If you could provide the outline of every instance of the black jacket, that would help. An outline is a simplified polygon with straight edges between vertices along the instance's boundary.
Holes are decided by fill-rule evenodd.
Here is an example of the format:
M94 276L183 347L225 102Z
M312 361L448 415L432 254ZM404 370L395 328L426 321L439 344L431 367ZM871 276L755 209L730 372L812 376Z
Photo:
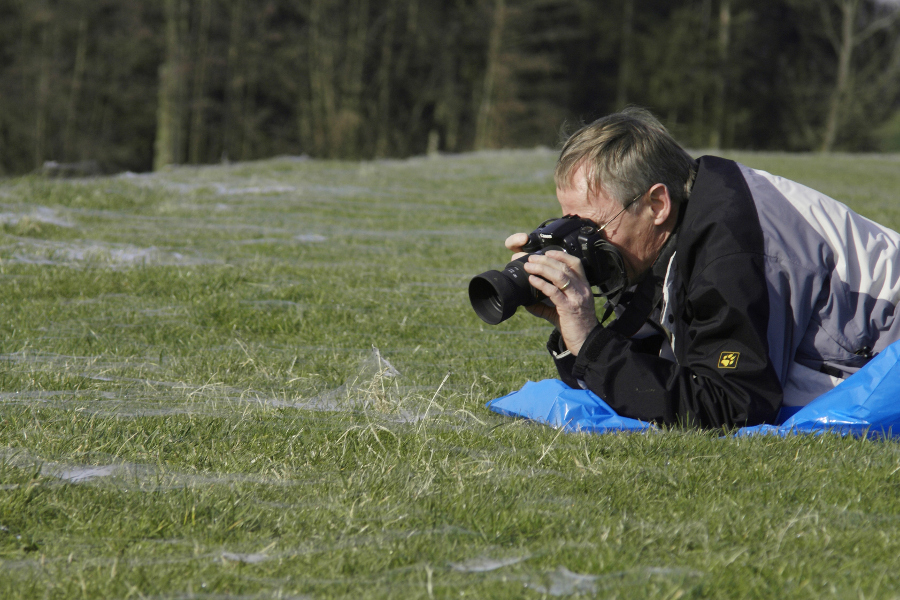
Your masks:
M818 372L829 362L852 370L864 364L876 346L883 347L900 337L900 327L892 321L893 303L873 318L871 308L879 297L896 297L900 284L900 273L884 276L885 265L900 264L900 236L862 218L835 201L796 184L716 157L704 157L676 232L673 265L654 265L667 272L668 297L659 320L671 336L675 362L659 355L660 343L626 336L599 325L590 333L578 356L555 357L563 351L558 330L547 345L554 356L561 378L572 387L586 387L600 396L621 415L659 423L715 427L730 427L773 422L782 404L786 384L793 390L796 377L824 377L826 387L841 381ZM871 259L847 248L872 246L868 239L889 240L882 248L884 256ZM830 240L827 233L834 228L855 239ZM863 265L842 272L850 256ZM843 299L859 297L876 298L869 303Z

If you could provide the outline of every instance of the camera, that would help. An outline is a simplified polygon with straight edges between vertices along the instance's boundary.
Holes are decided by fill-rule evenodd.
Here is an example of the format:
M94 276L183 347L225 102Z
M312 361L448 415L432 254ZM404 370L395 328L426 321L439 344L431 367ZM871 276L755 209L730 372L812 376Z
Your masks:
M531 254L543 254L549 250L560 250L581 259L589 284L599 289L599 296L611 297L623 290L627 284L623 258L618 250L606 240L599 228L591 221L571 214L560 218L548 219L529 234L528 241L521 249L528 254L510 262L501 271L493 270L484 272L471 280L468 287L470 302L477 315L488 324L496 325L512 317L519 306L528 306L544 300L546 296L528 283L529 274L524 270L524 264Z

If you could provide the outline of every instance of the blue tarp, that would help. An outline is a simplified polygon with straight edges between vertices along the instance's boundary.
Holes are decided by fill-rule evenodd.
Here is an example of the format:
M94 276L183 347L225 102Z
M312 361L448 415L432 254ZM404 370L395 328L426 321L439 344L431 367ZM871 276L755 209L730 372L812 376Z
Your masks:
M877 355L864 367L836 387L795 412L779 425L763 425L739 429L737 435L808 433L822 433L828 431L859 436L880 437L900 437L900 342L896 342ZM529 382L519 390L486 403L491 410L507 416L526 418L570 431L582 431L600 433L615 431L641 431L656 428L649 423L620 416L592 391L573 389L555 378L538 382Z
M527 382L520 390L491 401L487 405L491 410L507 416L526 418L556 427L563 427L568 431L584 431L598 433L613 431L625 431L642 430L654 427L649 423L620 416L600 398L589 390L575 390L556 378L536 382Z

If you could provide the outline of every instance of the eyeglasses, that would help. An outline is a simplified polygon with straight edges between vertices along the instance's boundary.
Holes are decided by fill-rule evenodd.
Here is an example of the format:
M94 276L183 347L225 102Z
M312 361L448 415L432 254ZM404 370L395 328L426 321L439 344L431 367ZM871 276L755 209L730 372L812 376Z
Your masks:
M632 205L636 202L643 197L646 192L643 192L625 204L623 206L621 210L605 223L598 228L598 233L604 231L607 226L609 225L619 216Z

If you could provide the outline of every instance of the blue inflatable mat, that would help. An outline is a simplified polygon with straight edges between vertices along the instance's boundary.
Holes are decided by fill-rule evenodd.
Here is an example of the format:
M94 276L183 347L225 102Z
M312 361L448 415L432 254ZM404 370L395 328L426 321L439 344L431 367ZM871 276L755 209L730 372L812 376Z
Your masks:
M741 428L736 434L743 435L835 432L839 434L874 437L900 437L900 342L896 342L874 357L865 367L833 389L798 410L792 409L783 410L780 425L764 425ZM506 416L526 418L569 431L601 433L616 431L640 431L656 429L652 424L620 416L597 395L587 390L574 390L559 380L551 379L538 382L529 382L518 391L486 403L490 409Z

